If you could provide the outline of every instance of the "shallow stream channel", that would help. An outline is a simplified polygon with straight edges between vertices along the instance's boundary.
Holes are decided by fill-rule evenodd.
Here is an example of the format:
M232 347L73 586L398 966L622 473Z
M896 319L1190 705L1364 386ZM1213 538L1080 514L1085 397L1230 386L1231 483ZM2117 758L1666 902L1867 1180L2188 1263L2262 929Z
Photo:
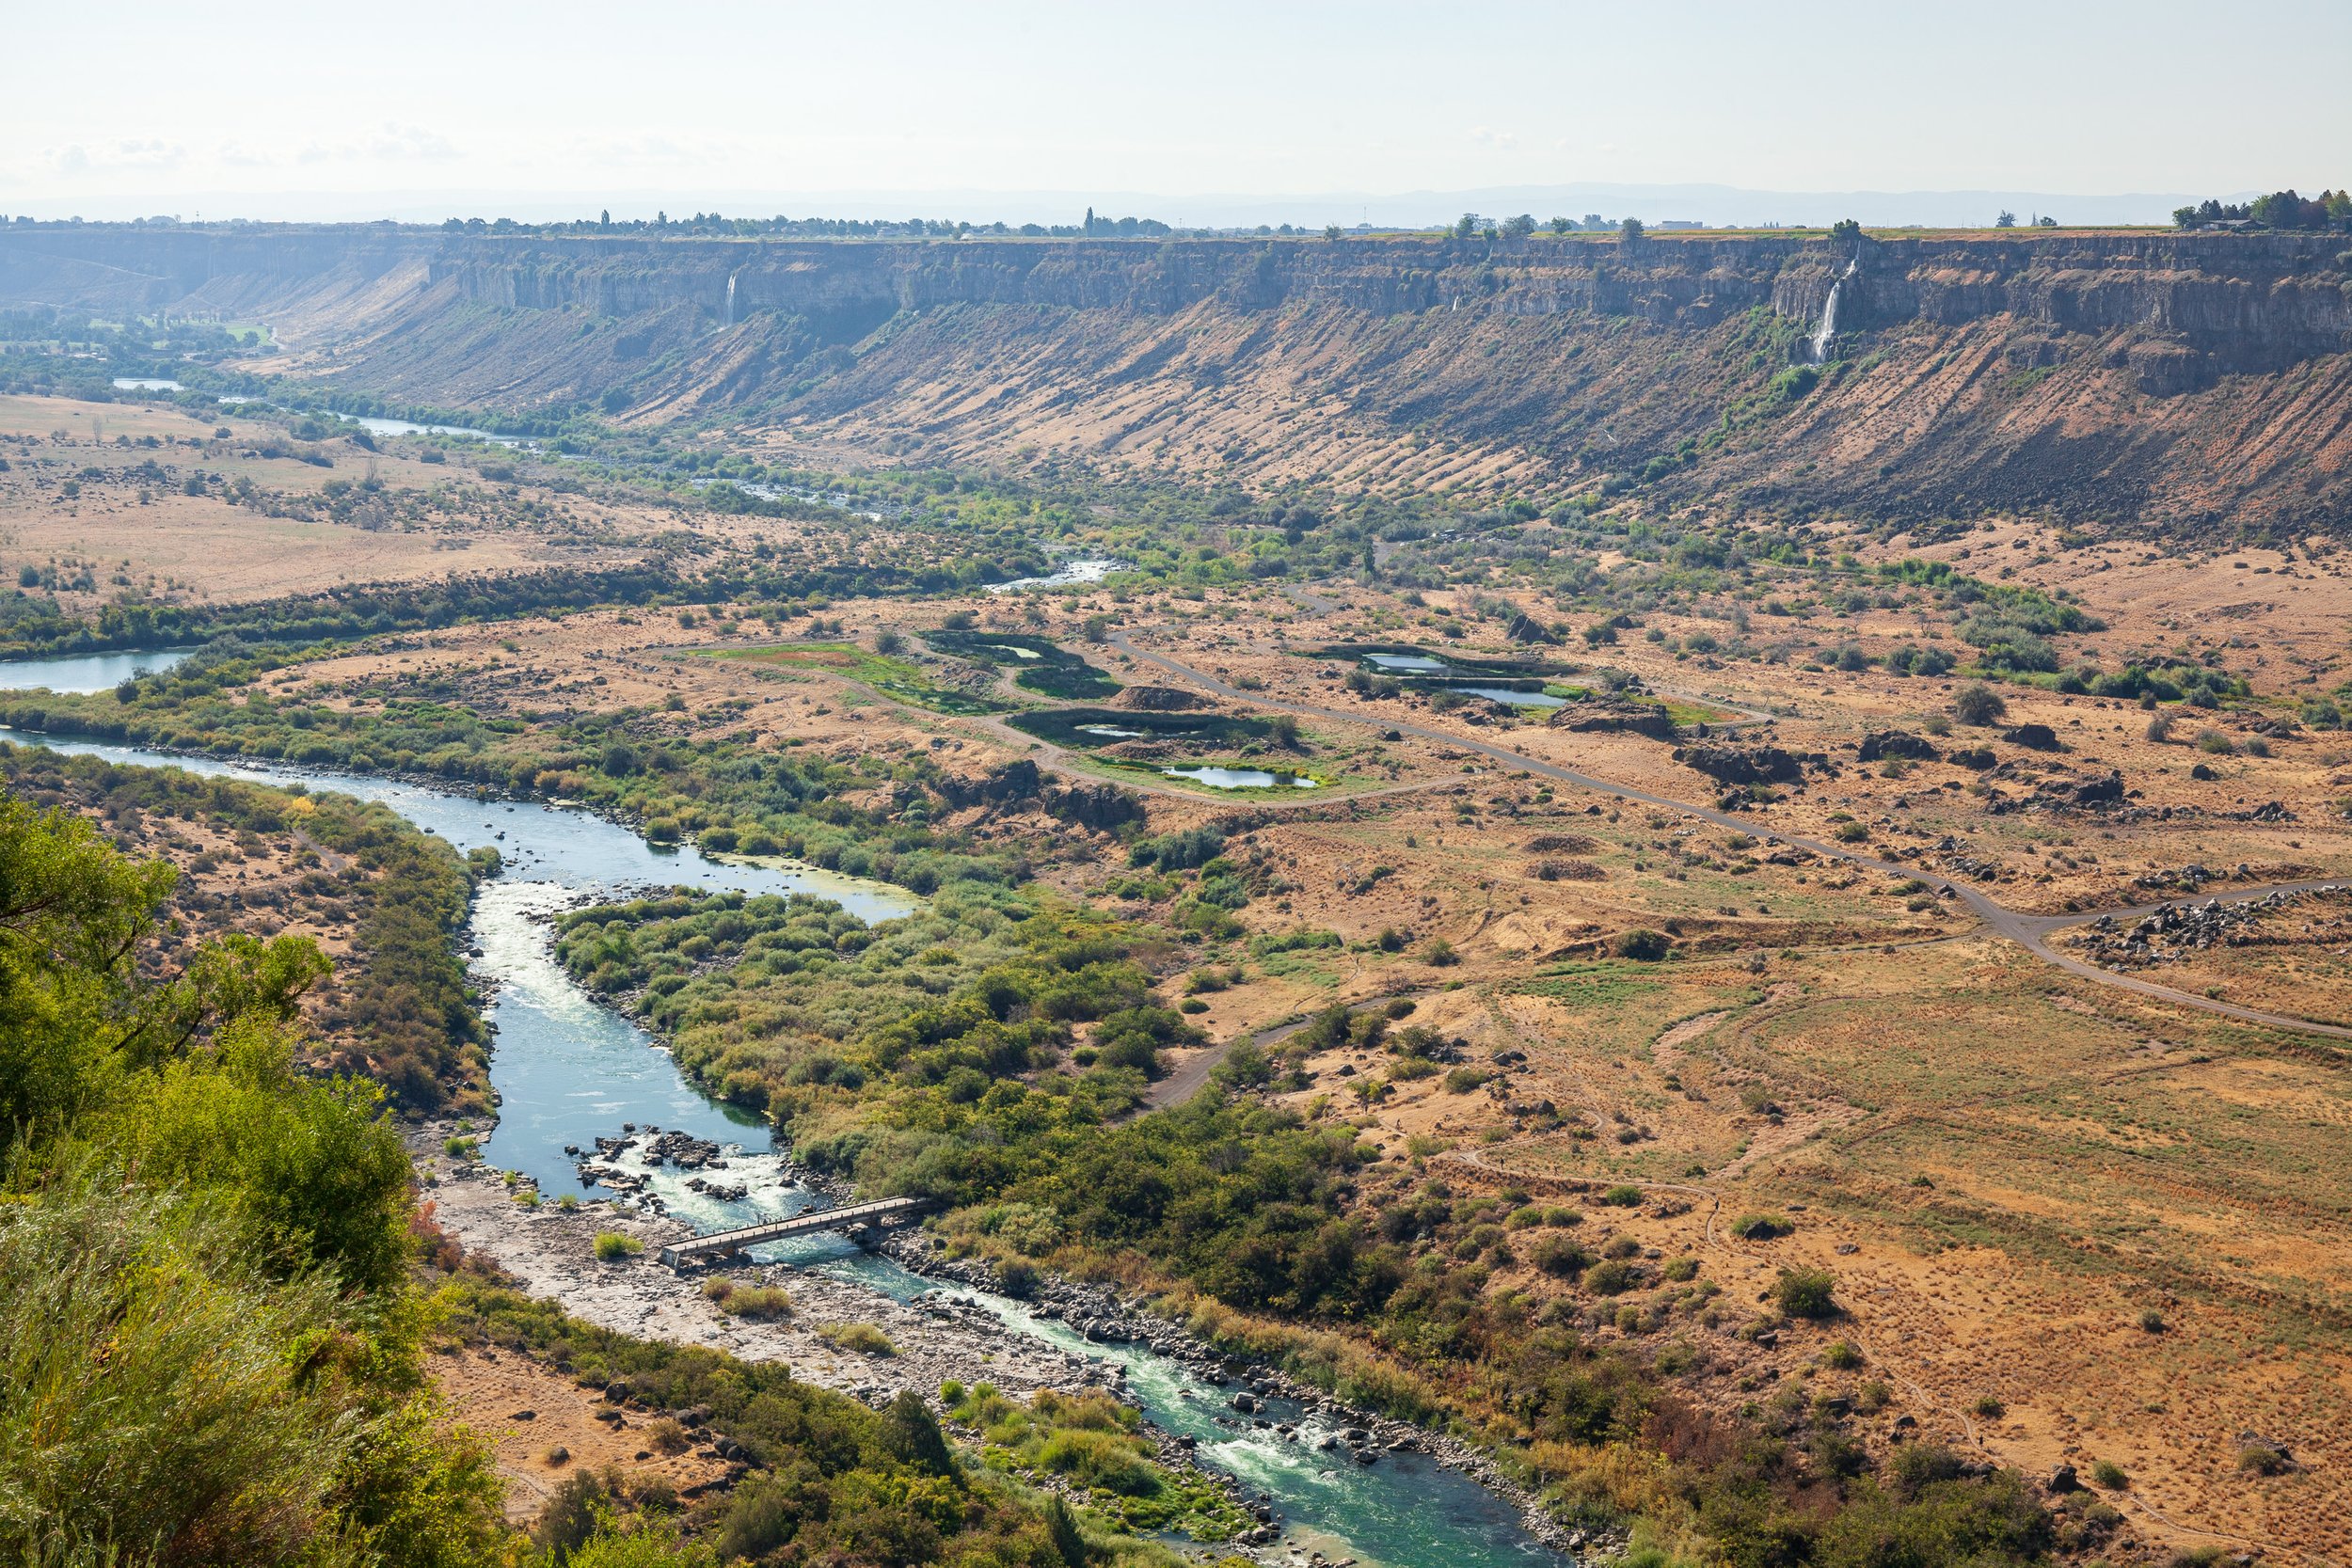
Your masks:
M691 847L659 851L628 829L583 811L531 802L484 801L402 780L167 753L122 745L0 731L0 738L136 766L171 768L377 800L464 851L486 846L500 852L504 868L479 891L467 935L473 975L492 999L485 1016L495 1031L491 1070L501 1118L480 1150L487 1164L530 1178L549 1196L580 1188L577 1155L632 1123L721 1144L728 1154L725 1196L688 1186L684 1170L647 1170L645 1189L671 1217L702 1233L790 1215L833 1200L792 1178L766 1126L701 1094L646 1032L570 980L550 951L554 917L580 902L675 886L828 897L872 924L911 911L918 900L906 890L811 868L717 862ZM1117 1365L1120 1388L1159 1428L1193 1442L1196 1462L1269 1497L1286 1525L1281 1541L1258 1552L1267 1562L1302 1561L1310 1552L1369 1568L1528 1568L1567 1560L1529 1535L1511 1503L1424 1453L1398 1449L1361 1465L1344 1444L1318 1447L1346 1422L1276 1396L1263 1400L1254 1421L1234 1419L1232 1390L1184 1362L1132 1343L1100 1344L1019 1302L960 1283L945 1286L832 1235L755 1248L755 1258L828 1275L903 1303L935 1291L975 1304L1012 1333L1093 1363Z

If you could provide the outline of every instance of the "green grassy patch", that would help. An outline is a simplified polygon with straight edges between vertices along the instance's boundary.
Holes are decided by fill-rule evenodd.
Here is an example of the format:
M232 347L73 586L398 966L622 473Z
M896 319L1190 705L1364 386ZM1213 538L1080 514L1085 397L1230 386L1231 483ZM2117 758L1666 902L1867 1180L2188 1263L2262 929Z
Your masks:
M998 1471L1057 1474L1084 1494L1088 1506L1131 1530L1155 1534L1179 1533L1204 1544L1230 1540L1248 1527L1249 1521L1206 1476L1173 1469L1157 1463L1151 1439L1142 1433L1140 1413L1103 1393L1062 1394L1049 1388L1038 1390L1025 1406L983 1382L969 1387L950 1382L941 1390L951 1420L981 1433L983 1462Z
M832 674L857 681L896 701L951 716L1006 712L1010 705L994 698L945 687L932 680L920 666L905 658L877 654L852 644L826 642L699 651L697 656L738 661L771 670Z
M1657 699L1657 705L1662 706L1671 720L1677 725L1712 724L1728 721L1735 716L1722 709L1699 703L1671 698Z

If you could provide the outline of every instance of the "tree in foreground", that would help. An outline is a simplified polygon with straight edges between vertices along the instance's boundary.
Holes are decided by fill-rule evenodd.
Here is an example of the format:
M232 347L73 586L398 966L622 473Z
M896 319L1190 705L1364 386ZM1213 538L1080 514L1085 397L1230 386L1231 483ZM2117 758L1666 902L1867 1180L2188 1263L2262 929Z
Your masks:
M481 1449L442 1433L421 1376L421 1304L402 1277L411 1255L408 1163L373 1085L298 1070L295 1001L326 965L308 942L230 938L171 952L157 918L172 868L130 862L78 817L0 800L0 1110L11 1145L0 1184L0 1557L21 1561L250 1565L310 1562L455 1565L496 1561L504 1539L498 1482Z

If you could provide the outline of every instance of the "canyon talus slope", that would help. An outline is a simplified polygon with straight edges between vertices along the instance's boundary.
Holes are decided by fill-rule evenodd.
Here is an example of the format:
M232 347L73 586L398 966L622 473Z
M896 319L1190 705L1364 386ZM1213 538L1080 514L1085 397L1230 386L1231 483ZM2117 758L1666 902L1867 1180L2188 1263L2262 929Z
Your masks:
M278 327L285 368L348 389L423 404L517 411L587 407L625 420L724 417L802 442L926 461L993 464L1047 455L1260 484L1309 478L1367 489L1502 481L1540 493L1640 481L1670 496L1840 508L1908 517L2018 509L2121 525L2289 531L2341 524L2352 509L2352 257L2344 235L2112 232L1850 239L1697 235L1489 242L1431 239L866 242L511 236L390 228L220 230L22 226L0 231L0 304L219 311ZM1833 285L1838 332L1819 370L1804 361Z

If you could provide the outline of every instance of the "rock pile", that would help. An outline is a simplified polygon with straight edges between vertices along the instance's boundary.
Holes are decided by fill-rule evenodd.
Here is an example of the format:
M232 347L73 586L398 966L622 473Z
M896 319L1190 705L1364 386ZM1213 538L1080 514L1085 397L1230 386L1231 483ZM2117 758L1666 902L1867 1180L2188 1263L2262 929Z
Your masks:
M1207 705L1207 699L1184 689L1152 685L1130 685L1114 699L1114 705L1133 710L1152 712L1184 711Z
M2228 903L2213 897L2197 904L2167 905L2129 925L2110 914L2091 922L2074 943L2091 961L2119 970L2141 969L2180 959L2219 946L2246 946L2263 940L2251 928L2267 914L2304 900L2310 894L2280 890L2258 898Z
M686 1169L726 1169L722 1146L712 1141L700 1139L681 1131L661 1132L648 1128L658 1134L643 1154L647 1164L669 1164Z
M2066 749L2051 726L2034 721L2017 725L2002 733L2001 737L2006 742L2028 750L2040 752L2058 752Z
M1083 827L1107 832L1130 821L1143 820L1145 813L1141 800L1132 793L1110 784L1078 784L1063 787L1048 787L1041 798L1048 816Z
M576 1171L583 1187L603 1186L634 1198L650 1211L664 1212L663 1199L649 1192L649 1171L666 1164L687 1171L714 1171L729 1168L723 1146L677 1130L665 1132L649 1124L640 1134L635 1123L624 1124L624 1135L596 1137L592 1154L572 1144L564 1150L576 1158ZM739 1201L749 1193L745 1184L713 1183L699 1174L686 1183L690 1189L723 1201ZM626 1156L630 1156L635 1169L617 1164Z
M1572 860L1546 860L1534 863L1527 868L1526 875L1535 879L1549 881L1598 881L1606 879L1606 872L1592 861Z
M1542 833L1530 838L1521 847L1529 854L1549 854L1587 855L1602 847L1598 840L1581 833Z
M2155 891L2183 888L2192 891L2213 880L2223 879L2233 874L2213 870L2200 863L2192 863L2177 868L2153 870L2133 879L2133 887ZM2233 874L2242 879L2250 875L2250 867L2241 863Z
M2122 804L2127 798L2126 784L2119 769L2101 775L2058 775L2036 782L2032 794L2021 797L1994 795L1987 801L1989 813L1996 816L2026 811L2102 810Z

